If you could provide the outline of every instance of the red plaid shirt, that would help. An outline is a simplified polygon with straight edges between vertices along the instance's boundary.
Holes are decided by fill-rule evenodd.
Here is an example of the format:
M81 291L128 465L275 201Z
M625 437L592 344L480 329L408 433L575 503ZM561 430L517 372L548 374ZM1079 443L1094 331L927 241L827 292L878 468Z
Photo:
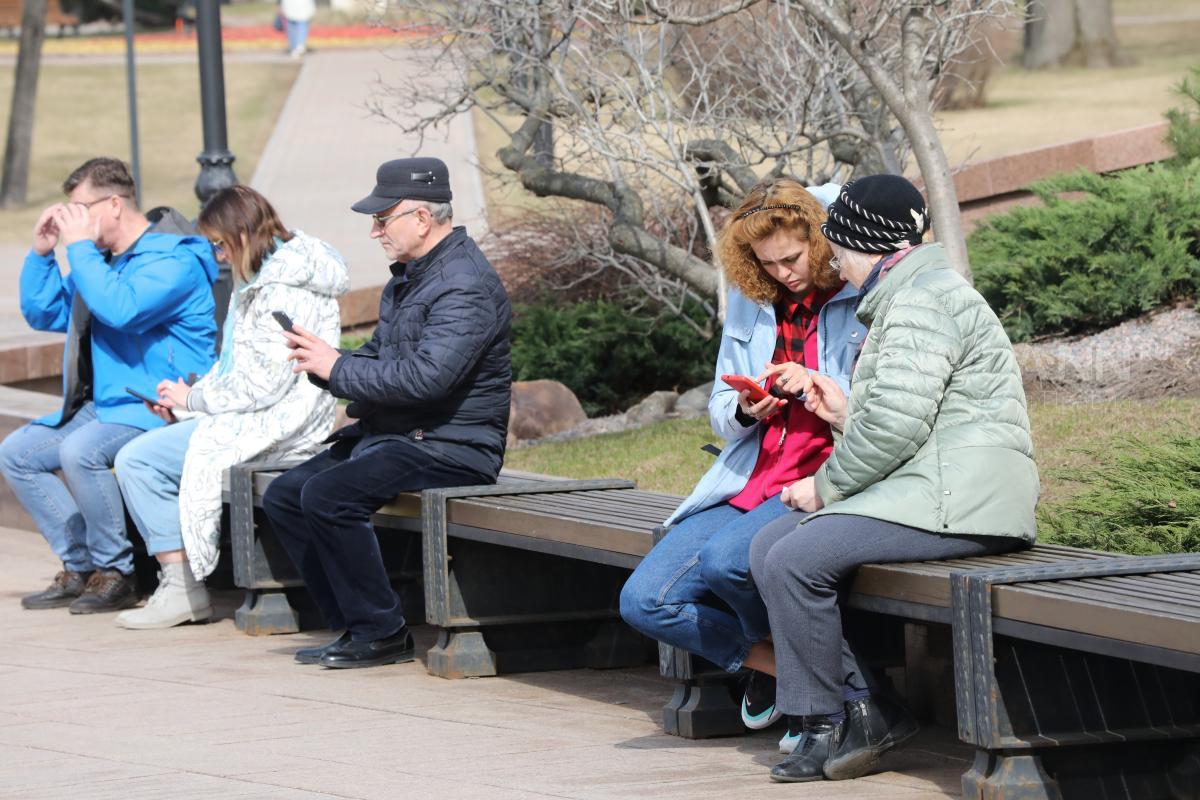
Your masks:
M748 512L767 499L778 495L784 487L813 474L832 451L833 439L829 425L807 410L798 398L789 398L788 405L765 422L758 459L749 480L741 492L729 501L730 505ZM793 362L818 370L817 325L820 309L842 286L829 290L812 290L802 300L785 299L776 305L777 335L772 364Z

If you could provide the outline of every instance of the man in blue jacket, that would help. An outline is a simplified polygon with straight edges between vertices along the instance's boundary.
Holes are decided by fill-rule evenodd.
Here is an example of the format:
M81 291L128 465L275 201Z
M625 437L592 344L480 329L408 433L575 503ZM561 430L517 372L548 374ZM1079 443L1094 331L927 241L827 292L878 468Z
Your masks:
M119 488L111 469L120 447L144 431L165 424L142 402L127 392L127 387L152 397L158 382L208 370L214 359L215 328L212 286L218 271L209 243L199 236L160 232L178 221L177 215L154 227L136 206L134 183L125 164L113 158L95 158L78 167L62 185L68 201L46 208L35 225L32 250L26 258L19 282L22 314L34 329L68 333L64 356L64 400L62 410L23 426L0 443L0 471L64 565L47 590L22 598L25 609L43 609L69 605L73 614L115 611L137 604L132 555ZM62 275L53 250L64 245L70 274Z
M373 338L358 350L340 353L300 327L288 335L297 371L350 403L346 413L358 421L334 433L332 447L273 481L264 496L263 507L330 627L346 631L329 645L297 651L296 661L338 668L371 666L411 660L415 651L396 592L391 588L371 523L371 515L400 492L439 487L494 483L502 463L511 395L510 306L500 279L463 227L453 227L447 166L435 158L388 161L378 169L375 190L352 208L372 217L371 233L393 263Z

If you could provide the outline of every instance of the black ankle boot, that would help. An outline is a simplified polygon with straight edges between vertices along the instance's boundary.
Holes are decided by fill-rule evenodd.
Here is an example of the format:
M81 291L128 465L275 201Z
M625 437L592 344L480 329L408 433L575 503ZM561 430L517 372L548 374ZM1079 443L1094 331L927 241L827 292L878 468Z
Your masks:
M774 782L804 782L824 779L824 766L832 750L834 742L845 723L832 721L827 715L805 717L802 739L791 754L771 770L770 777Z
M825 777L831 780L844 780L864 776L875 767L883 753L908 741L918 732L919 726L910 714L900 705L883 696L872 696L867 698L848 701L844 705L847 717L842 733L835 740L825 767Z

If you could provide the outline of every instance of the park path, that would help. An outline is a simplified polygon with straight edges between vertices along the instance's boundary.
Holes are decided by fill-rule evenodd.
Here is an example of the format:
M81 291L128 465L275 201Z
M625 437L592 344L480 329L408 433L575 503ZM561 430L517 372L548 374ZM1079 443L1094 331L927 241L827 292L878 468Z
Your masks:
M454 197L455 221L478 239L486 230L483 187L477 166L474 131L469 115L459 115L421 144L415 136L405 135L399 126L371 113L367 104L383 95L382 83L412 74L420 68L409 46L321 51L307 55L250 183L273 202L285 223L329 242L340 251L350 268L352 289L381 285L389 278L386 259L377 243L369 238L371 223L367 216L350 211L350 205L371 191L377 166L386 160L419 154L440 157L448 164Z
M216 623L161 631L127 631L114 626L111 615L71 616L66 610L24 611L17 597L48 583L59 566L38 534L0 528L0 780L0 798L25 800L165 798L285 800L432 797L454 800L689 798L823 800L947 800L960 795L960 773L968 767L970 752L947 730L924 731L913 744L884 758L883 771L853 782L771 785L766 772L776 760L777 729L736 738L688 741L662 733L659 710L672 691L652 663L635 669L562 671L454 681L429 676L420 661L365 670L330 670L292 663L293 650L323 640L321 633L252 638L236 631L230 617L241 593L218 592ZM415 629L420 659L434 640L436 631L424 625Z

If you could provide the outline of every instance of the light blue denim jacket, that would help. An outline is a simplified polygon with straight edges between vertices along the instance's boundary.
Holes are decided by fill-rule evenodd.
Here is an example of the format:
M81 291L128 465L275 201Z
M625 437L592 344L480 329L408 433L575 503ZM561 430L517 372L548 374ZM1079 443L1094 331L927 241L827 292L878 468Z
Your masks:
M772 358L776 342L775 308L770 304L759 306L731 287L727 300L726 315L715 371L715 381L708 407L713 430L728 442L716 462L702 478L691 493L664 524L672 525L689 515L717 505L734 497L744 488L757 461L763 426L757 423L746 428L735 417L738 392L720 379L722 374L757 375ZM837 381L848 396L855 357L867 330L855 317L857 289L848 283L819 311L817 331L818 370Z

